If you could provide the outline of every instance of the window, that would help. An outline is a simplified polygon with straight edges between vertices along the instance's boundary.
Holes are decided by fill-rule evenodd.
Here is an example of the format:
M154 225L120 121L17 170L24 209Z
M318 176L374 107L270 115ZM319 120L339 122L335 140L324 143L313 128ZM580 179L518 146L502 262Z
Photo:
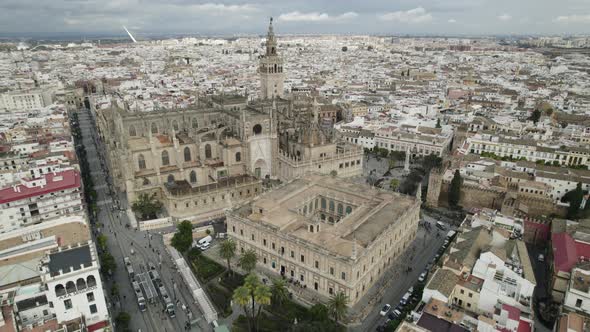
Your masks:
M136 130L134 126L132 124L129 128L129 136L136 136Z
M473 293L469 292L468 295L471 299L473 297Z
M235 227L236 226L232 226L232 232L235 233L236 232Z
M304 263L305 261L304 255L301 255L301 262Z
M240 233L240 235L243 236L243 231L241 228Z
M212 158L211 146L210 144L206 144L205 147L205 158L208 159Z
M88 302L94 302L95 300L95 298L93 292L88 293L87 294L86 293L87 297Z
M141 153L138 157L138 167L140 170L145 169L146 169L146 164L144 156Z
M263 245L266 246L267 244L267 243L266 239L263 239Z
M464 290L462 288L460 291L460 294L464 294Z
M89 306L89 307L91 314L93 314L97 313L97 308L96 304L93 304Z
M236 152L235 156L235 160L236 162L240 162L241 160L241 152Z
M333 293L333 289L331 286L329 289L329 294L332 295Z
M68 310L72 308L72 303L71 299L66 299L68 300L64 300L64 306L66 310Z
M151 132L152 134L156 134L158 133L158 129L156 124L154 121L151 125Z
M300 276L300 281L303 282L304 280L304 276L302 273Z
M173 123L173 127L174 131L178 132L177 131L179 130L179 128L178 124L176 120L174 120Z
M251 240L254 241L255 241L255 237L254 234L251 234Z
M578 308L580 308L582 305L582 299L576 299L576 304L574 305Z
M315 268L318 269L319 269L319 261L316 260L314 264Z
M341 278L342 280L346 280L346 273L344 272L341 273Z
M197 181L197 176L195 171L191 171L190 176L190 182L192 183L196 183Z
M169 160L169 155L167 151L165 149L161 154L162 166L165 166L169 165L170 161Z
M330 201L329 204L329 208L330 212L334 212L335 208L335 206L334 201Z
M175 181L175 179L173 175L171 174L170 174L167 179L167 181L169 184L173 184Z
M330 269L330 274L333 275L334 275L334 269L335 268L331 267L330 267L329 271Z
M198 123L197 118L193 118L192 121L192 128L198 128Z
M191 161L191 152L189 147L185 147L184 150L184 158L185 162L187 162Z
M291 251L290 254L291 258L294 258L294 251Z
M273 243L275 242L271 243L271 247L274 251L275 247L275 243Z

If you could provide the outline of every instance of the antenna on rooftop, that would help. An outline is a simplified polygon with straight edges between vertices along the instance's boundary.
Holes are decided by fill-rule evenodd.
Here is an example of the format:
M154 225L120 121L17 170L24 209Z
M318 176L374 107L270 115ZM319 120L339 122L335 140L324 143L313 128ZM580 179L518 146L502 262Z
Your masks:
M133 43L137 43L136 39L133 36L125 26L123 26L124 29L127 33L133 42Z

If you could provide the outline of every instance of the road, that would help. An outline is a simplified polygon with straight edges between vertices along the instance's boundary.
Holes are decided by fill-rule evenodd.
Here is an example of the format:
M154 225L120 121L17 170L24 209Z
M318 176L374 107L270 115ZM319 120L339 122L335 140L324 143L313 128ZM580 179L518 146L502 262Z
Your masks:
M351 328L352 331L375 331L378 326L384 324L387 318L379 315L379 312L385 304L390 304L394 309L408 289L416 284L419 276L438 251L443 244L446 237L446 232L440 231L434 226L436 220L428 216L424 215L423 220L431 224L431 231L427 231L423 227L419 227L417 236L412 245L403 255L399 261L394 264L394 274L385 277L395 281L386 291L381 300L368 315L360 326ZM413 270L408 273L403 272L409 265ZM416 248L412 251L412 247ZM435 235L439 233L438 237Z
M127 206L124 195L116 193L113 189L104 158L104 149L99 141L94 122L89 110L83 110L77 113L82 136L82 142L85 147L97 196L97 203L99 210L97 217L98 222L93 230L93 236L103 234L107 236L109 250L117 262L117 268L110 279L105 280L109 290L114 283L119 288L119 299L110 299L113 321L119 311L124 311L130 314L131 318L130 326L132 330L167 332L186 330L184 325L189 321L196 321L189 331L211 331L212 327L207 324L197 306L194 302L187 287L175 270L172 262L164 247L162 236L156 233L141 232L134 229L124 227L128 222L125 210ZM134 292L123 261L123 257L130 257L135 273L145 272L149 262L153 264L159 269L161 278L170 296L178 301L176 308L176 317L170 318L163 311L163 305L159 300L149 306L145 312L141 312L138 307ZM131 255L131 248L136 253ZM186 311L181 310L186 304ZM110 291L106 295L110 298Z

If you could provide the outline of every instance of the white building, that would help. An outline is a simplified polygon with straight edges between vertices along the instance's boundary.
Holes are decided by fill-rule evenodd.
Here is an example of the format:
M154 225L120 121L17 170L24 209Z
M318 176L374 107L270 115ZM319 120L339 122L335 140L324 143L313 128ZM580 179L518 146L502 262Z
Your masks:
M0 190L0 233L8 232L22 227L74 213L80 213L83 209L80 173L74 170L66 170L61 172L49 173L37 178L21 179L21 183Z
M11 111L15 110L24 111L39 109L51 104L51 95L48 91L36 90L30 91L13 91L0 94L0 110L4 109Z
M94 331L105 331L110 325L108 312L99 271L99 266L97 254L94 245L90 241L77 246L51 251L44 261L42 280L46 287L46 297L56 316L58 322L65 322L81 320L88 329Z
M572 269L571 276L568 287L566 291L564 303L564 307L570 311L588 314L590 311L590 266L586 264Z

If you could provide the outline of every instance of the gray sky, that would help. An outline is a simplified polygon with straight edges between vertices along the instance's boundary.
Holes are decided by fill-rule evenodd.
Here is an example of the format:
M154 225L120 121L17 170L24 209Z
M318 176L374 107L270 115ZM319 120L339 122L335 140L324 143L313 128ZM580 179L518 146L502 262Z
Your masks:
M363 0L213 0L209 1L187 0L0 0L0 31L6 34L36 32L52 33L67 32L91 33L96 32L123 32L120 25L126 25L132 32L139 33L177 32L210 34L253 33L264 34L270 16L276 17L275 29L277 33L345 33L349 34L374 33L397 34L532 34L590 33L590 0Z

